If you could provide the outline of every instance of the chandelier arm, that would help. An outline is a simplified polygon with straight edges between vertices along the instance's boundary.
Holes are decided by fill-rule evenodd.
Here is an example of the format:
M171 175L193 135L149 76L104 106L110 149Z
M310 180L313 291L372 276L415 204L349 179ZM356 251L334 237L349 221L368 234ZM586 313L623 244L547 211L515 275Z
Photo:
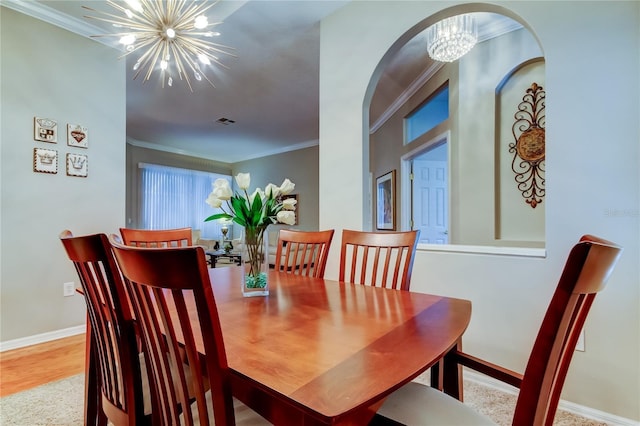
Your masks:
M181 43L181 50L185 50L196 57L198 57L200 54L204 55L212 61L226 69L231 69L219 60L216 56L212 55L208 51L201 48L194 43L186 42ZM228 55L236 57L236 55L230 54ZM228 53L223 51L219 51L223 53ZM212 49L218 51L220 50L214 49Z
M107 12L98 12L106 15L113 16L127 22L132 22L137 23L135 19L128 17L127 10L140 21L145 24L149 26L155 25L154 24L153 20L150 20L144 9L140 12L131 10L118 4L111 0L106 0L109 5L113 8L120 11L126 15L126 17L112 15Z
M191 92L194 92L192 87L190 78L184 67L182 61L183 57L177 49L175 43L171 45L171 49L176 59L176 66L178 70L181 81L183 75L186 82Z
M165 12L164 14L168 22L164 23L168 25L169 23L173 24L176 19L176 11L180 11L183 5L184 1L177 2L174 0L166 0L165 7ZM156 0L156 5L157 3L159 7L159 0ZM160 7L157 8L160 9Z
M195 39L190 39L189 43L202 49L206 54L209 50L228 55L234 57L238 57L235 54L222 49L226 49L235 50L234 48L224 45L203 40Z
M136 62L140 64L138 70L134 76L134 80L146 67L146 74L142 81L147 81L149 78L157 62L157 59L159 55L161 42L156 40L151 46Z
M201 4L193 4L186 9L181 15L180 19L180 23L185 26L180 28L184 29L189 26L187 25L198 16L202 14L219 2L217 1L210 4L205 3ZM212 25L208 24L207 26Z
M123 57L132 53L144 47L151 45L152 47L141 55L138 59L137 62L142 64L143 60L146 64L145 58L151 56L152 50L156 48L154 45L158 45L162 42L158 40L153 38L148 38L139 43L137 43L132 51L128 52L120 57Z
M152 58L147 69L147 72L143 81L148 81L158 61L159 55L160 57L160 52L161 48L156 45L151 49L155 49L153 55L149 58Z
M185 48L181 45L185 43L179 42L175 42L177 43L173 43L171 47L175 57L184 59L194 73L196 72L200 72L199 68L200 67L196 68L197 64L195 62L190 56L188 51L184 49ZM186 76L186 70L185 73ZM184 66L183 69L184 71Z
M203 77L209 82L211 86L215 88L215 86L205 73L201 70L199 66L193 59L185 49L184 43L173 43L172 48L180 54L175 56L184 59L194 73L196 73L202 77ZM188 80L188 74L185 69L184 75Z

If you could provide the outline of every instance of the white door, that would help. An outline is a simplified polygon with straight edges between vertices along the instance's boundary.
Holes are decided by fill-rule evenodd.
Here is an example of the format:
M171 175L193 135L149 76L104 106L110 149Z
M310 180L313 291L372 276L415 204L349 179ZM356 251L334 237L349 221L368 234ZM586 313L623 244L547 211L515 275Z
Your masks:
M419 243L440 244L448 244L448 178L447 161L425 160L415 158L412 164L413 179L412 183L413 217L413 228L420 231Z

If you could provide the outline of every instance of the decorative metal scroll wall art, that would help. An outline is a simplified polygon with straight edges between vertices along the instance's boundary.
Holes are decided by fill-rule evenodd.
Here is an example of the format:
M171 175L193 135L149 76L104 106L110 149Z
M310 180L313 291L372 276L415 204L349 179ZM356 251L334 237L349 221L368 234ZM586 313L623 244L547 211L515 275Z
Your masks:
M516 175L515 179L518 189L522 194L527 204L534 208L540 203L545 195L544 163L545 157L545 92L541 86L534 82L523 97L523 101L518 106L518 110L514 115L515 121L512 127L512 131L515 141L509 144L509 152L513 154L512 169Z

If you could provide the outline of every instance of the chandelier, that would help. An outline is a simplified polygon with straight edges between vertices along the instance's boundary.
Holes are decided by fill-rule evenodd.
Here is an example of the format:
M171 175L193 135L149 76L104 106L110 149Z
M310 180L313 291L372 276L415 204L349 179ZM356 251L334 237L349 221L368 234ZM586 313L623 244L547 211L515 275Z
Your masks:
M427 48L429 56L436 61L447 62L452 62L458 59L470 51L475 45L477 41L477 30L474 18L469 14L464 14L451 17L438 22L427 29Z
M209 23L204 13L218 2L190 0L125 0L126 4L119 4L111 0L105 0L109 5L119 12L119 15L82 7L101 15L85 17L109 23L122 31L111 34L97 35L93 37L118 37L126 52L121 58L135 52L140 52L140 56L132 67L135 72L133 79L143 74L143 82L148 81L154 71L158 70L163 88L167 85L172 87L175 77L185 81L192 93L192 77L197 81L207 80L212 87L216 87L206 73L213 63L228 69L219 59L218 54L234 55L230 52L232 48L206 40L221 34L209 29L221 22Z

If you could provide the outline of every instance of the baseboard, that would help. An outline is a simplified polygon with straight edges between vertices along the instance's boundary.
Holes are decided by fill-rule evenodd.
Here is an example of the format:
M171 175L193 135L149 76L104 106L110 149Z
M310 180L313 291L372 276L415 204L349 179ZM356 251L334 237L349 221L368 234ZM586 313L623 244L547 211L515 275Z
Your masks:
M567 401L560 400L559 405L559 409L596 421L605 423L609 425L618 426L640 426L640 422L588 407ZM464 379L510 394L517 395L517 389L502 382L473 371L465 369L464 374Z
M0 352L24 347L59 339L76 335L81 334L86 332L86 324L77 326L40 334L12 340L0 342Z

